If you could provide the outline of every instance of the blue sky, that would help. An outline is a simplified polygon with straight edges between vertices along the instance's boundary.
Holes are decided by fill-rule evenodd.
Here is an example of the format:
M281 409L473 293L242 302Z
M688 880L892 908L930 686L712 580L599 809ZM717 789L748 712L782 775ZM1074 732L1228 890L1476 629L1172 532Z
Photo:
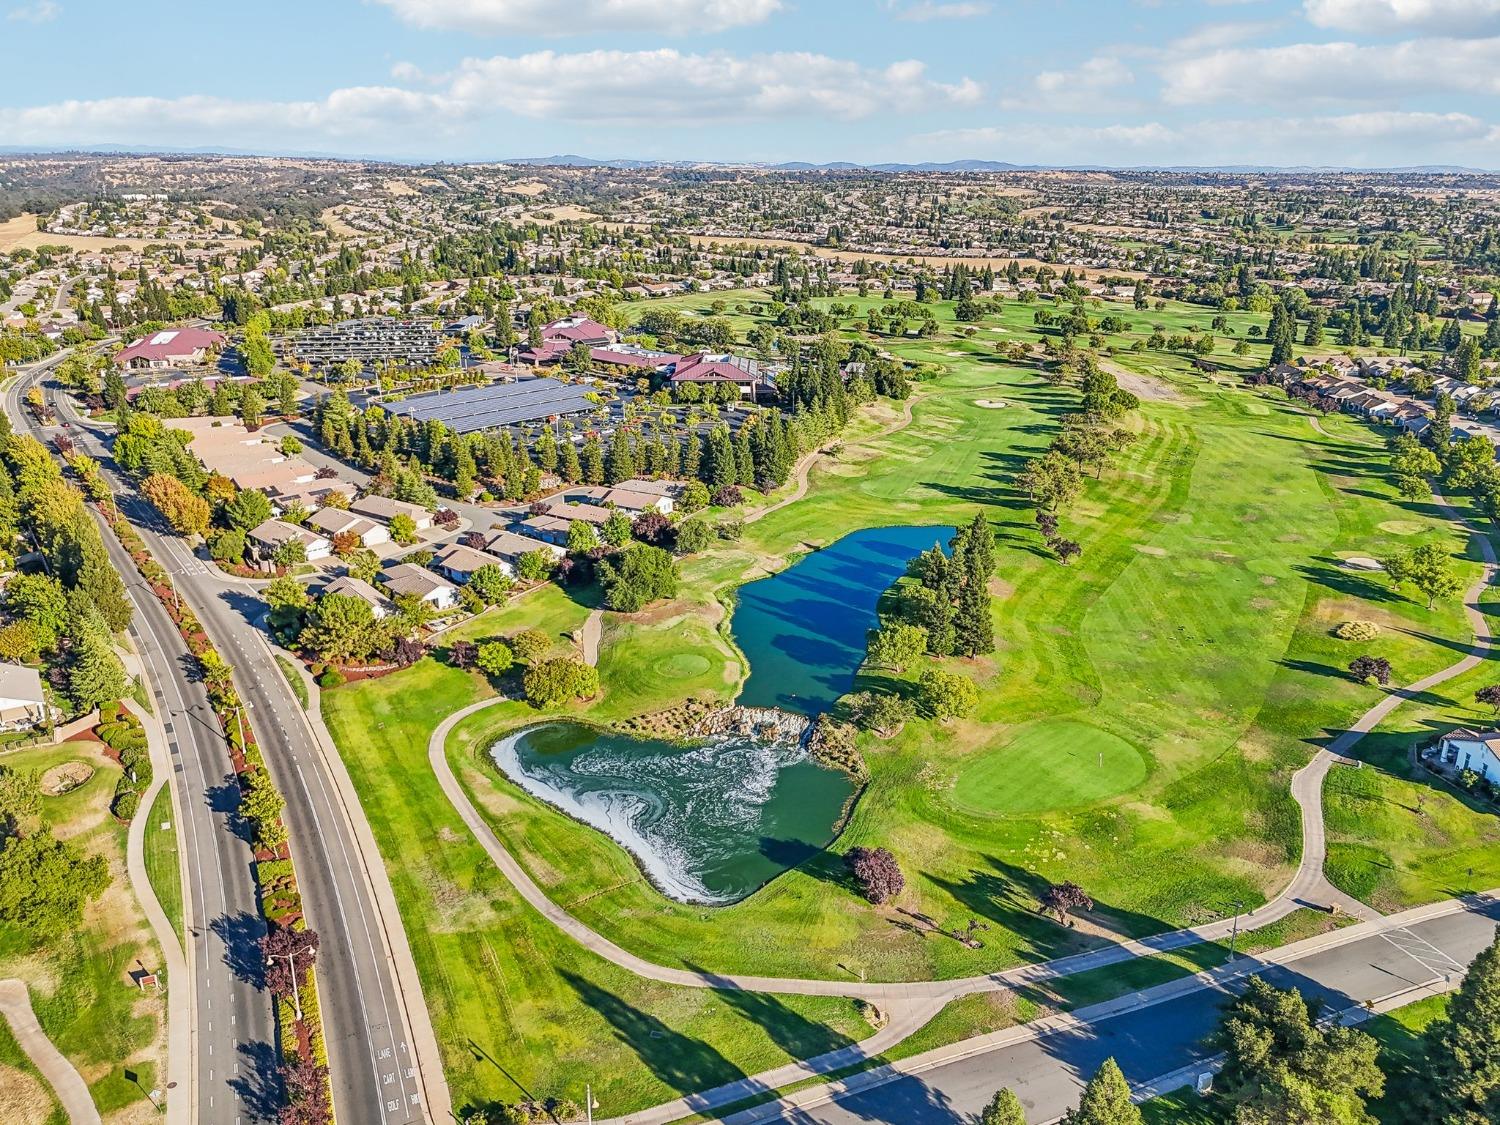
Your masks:
M464 160L555 154L702 160L916 161L976 158L1050 164L1457 164L1500 169L1500 0L540 0L261 0L249 5L166 0L0 0L5 65L0 82L0 145L198 147Z

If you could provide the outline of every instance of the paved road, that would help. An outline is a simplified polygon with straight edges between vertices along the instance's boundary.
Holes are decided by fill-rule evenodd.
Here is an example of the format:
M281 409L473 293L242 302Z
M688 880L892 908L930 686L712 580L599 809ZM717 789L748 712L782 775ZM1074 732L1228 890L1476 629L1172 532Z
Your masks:
M173 624L111 532L104 528L103 539L113 564L123 577L136 612L129 632L153 682L156 711L165 731L174 777L175 812L190 892L185 903L194 1006L192 1045L196 1118L207 1123L273 1121L280 1092L276 1069L271 998L262 988L256 943L264 929L257 906L248 833L237 811L239 798L225 743L202 686L191 673L192 657ZM20 431L29 431L45 441L48 436L20 406L27 386L54 364L48 362L17 378L5 394L5 408Z
M753 1120L815 1125L850 1125L861 1122L969 1124L1000 1086L1010 1086L1023 1100L1029 1121L1051 1121L1076 1104L1083 1083L1107 1057L1115 1057L1131 1084L1139 1084L1209 1057L1201 1041L1215 1025L1227 994L1218 987L1201 987L1154 1005L941 1065L815 1106L777 1107L727 1118L728 1125L740 1125ZM1264 969L1260 975L1279 987L1297 987L1335 1012L1459 974L1495 937L1500 905L1493 902L1474 912L1465 911L1395 929Z
M429 1120L429 1100L446 1114L446 1089L438 1066L420 1067L411 1029L415 1017L431 1041L430 1025L414 979L411 997L403 992L392 958L392 941L406 942L393 903L385 913L377 908L369 864L380 862L357 845L350 816L361 815L356 800L345 800L294 695L256 627L266 608L250 585L223 576L168 531L151 505L113 475L103 436L57 392L57 410L79 442L110 471L120 510L135 525L235 672L234 678L269 766L286 801L285 812L308 925L319 932L318 987L337 1115L360 1125L402 1125ZM425 1053L430 1060L436 1056L435 1042Z

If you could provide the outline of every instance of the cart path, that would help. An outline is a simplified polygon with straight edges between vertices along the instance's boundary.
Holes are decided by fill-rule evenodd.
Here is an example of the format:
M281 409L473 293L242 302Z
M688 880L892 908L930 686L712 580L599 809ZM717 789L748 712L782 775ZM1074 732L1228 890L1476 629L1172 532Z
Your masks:
M820 447L804 455L795 467L793 475L796 485L791 494L764 508L759 509L745 516L744 523L753 523L805 497L809 487L811 470L825 451ZM888 427L860 440L859 444L866 444L883 439L901 431L911 424L913 417L913 408L918 401L927 396L912 396L903 401L902 416Z
M917 1030L918 1019L960 996L1039 982L1206 942L1223 941L1236 930L1258 930L1302 908L1336 907L1369 923L1382 917L1374 909L1331 886L1323 872L1327 837L1322 808L1323 782L1334 763L1352 762L1347 753L1402 703L1493 658L1494 637L1477 602L1497 577L1497 558L1489 537L1464 520L1439 493L1434 500L1450 518L1474 534L1484 566L1483 575L1465 592L1465 612L1475 636L1468 653L1458 661L1406 687L1394 689L1317 752L1292 778L1291 793L1301 812L1303 847L1296 874L1283 892L1246 915L1118 943L1077 954L978 976L941 981L880 982L767 977L743 974L717 974L658 965L628 951L584 924L550 899L495 836L455 777L445 751L448 735L459 721L506 700L502 697L476 702L445 718L429 737L429 761L448 800L504 875L531 906L584 947L639 977L673 985L792 994L854 997L872 1001L891 1013L891 1024L864 1042L689 1097L696 1107L721 1107L744 1097L746 1085L772 1089L810 1074L825 1073L890 1047L902 1029ZM629 1120L671 1120L645 1110Z
M32 1008L26 983L15 979L0 980L0 1013L8 1023L21 1048L52 1088L72 1125L100 1125L100 1117L87 1087L78 1071L57 1049L42 1029Z

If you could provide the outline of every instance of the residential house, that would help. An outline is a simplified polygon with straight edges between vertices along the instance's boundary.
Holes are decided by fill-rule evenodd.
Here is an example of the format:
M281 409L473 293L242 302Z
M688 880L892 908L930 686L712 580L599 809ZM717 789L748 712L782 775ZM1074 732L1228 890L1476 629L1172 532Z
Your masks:
M39 673L35 668L18 664L2 663L0 667L0 730L13 730L28 729L47 720L50 706L47 702Z
M350 575L342 575L323 587L322 594L337 594L357 598L370 605L376 619L382 619L390 615L393 609L390 601L368 582Z
M368 495L353 502L350 506L350 511L388 526L390 522L396 515L405 514L411 517L418 531L431 528L433 524L433 516L427 509L417 504L377 495Z
M306 526L323 534L332 540L340 535L350 533L357 535L362 546L370 547L389 542L390 536L388 528L367 517L350 511L333 508L323 508L306 520Z
M408 563L399 563L388 567L381 572L381 581L392 597L410 596L428 604L440 611L451 609L458 601L458 588L438 575L424 568Z
M308 561L316 561L328 558L332 553L332 542L315 531L273 518L252 529L247 537L256 548L260 558L270 559L283 544L294 541L303 543Z
M1438 743L1438 755L1441 761L1456 770L1471 770L1492 782L1500 782L1500 730L1478 731L1467 728L1459 728L1443 736Z
M487 540L484 549L486 553L495 557L506 572L513 575L521 556L540 550L545 551L555 559L563 557L565 552L562 548L551 543L541 541L534 537L517 534L511 531L501 529L493 532Z
M461 585L467 583L476 571L485 566L499 566L511 574L510 568L504 566L500 560L483 551L458 543L451 543L438 550L433 559L432 566L449 579Z

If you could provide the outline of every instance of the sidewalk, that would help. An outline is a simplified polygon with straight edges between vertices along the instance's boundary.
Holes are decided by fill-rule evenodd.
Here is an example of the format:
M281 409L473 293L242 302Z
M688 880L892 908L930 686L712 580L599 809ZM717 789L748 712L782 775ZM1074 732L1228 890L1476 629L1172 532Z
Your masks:
M166 1120L169 1125L187 1125L191 1120L194 1053L192 1027L194 976L189 970L181 936L172 929L146 874L144 858L145 833L160 826L151 824L150 811L157 796L174 775L165 733L157 714L137 705L132 707L145 728L154 779L144 794L127 832L127 875L161 949L165 964L167 1011ZM143 663L134 652L119 653L129 675L139 676L149 695L155 697ZM184 911L191 911L192 898L187 881L187 866L179 849L179 865ZM175 791L170 805L174 824L178 821Z
M26 985L21 980L0 980L0 1014L8 1023L23 1052L28 1056L56 1095L72 1125L100 1125L100 1117L87 1087L79 1073L57 1049L40 1026L32 1009Z

